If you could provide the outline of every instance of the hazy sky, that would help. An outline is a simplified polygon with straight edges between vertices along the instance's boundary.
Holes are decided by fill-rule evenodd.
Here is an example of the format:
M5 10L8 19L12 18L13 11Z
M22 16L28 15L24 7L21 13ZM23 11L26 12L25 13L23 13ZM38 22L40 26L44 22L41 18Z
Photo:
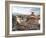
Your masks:
M40 8L32 7L20 7L16 6L12 8L12 13L13 15L22 14L28 15L32 13L33 12L37 15L41 14L40 13Z

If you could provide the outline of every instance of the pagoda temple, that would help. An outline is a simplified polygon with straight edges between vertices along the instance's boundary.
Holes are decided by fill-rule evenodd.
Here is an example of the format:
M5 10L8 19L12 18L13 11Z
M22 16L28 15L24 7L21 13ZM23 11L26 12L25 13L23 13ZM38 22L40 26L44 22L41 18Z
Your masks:
M40 20L39 22L40 18L40 15L35 15L35 13L33 12L29 15L25 15L23 18L26 18L26 22L25 19L23 20L22 17L16 16L16 22L17 30L37 30L38 29L39 31L40 27L40 22L39 24Z

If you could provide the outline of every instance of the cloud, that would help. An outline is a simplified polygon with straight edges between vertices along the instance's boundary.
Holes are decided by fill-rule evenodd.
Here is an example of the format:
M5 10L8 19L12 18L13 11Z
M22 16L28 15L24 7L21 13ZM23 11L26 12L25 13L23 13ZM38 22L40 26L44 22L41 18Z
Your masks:
M40 8L32 7L13 7L12 10L13 15L18 14L26 14L27 15L31 14L32 11L36 13L34 14L38 15L40 12Z

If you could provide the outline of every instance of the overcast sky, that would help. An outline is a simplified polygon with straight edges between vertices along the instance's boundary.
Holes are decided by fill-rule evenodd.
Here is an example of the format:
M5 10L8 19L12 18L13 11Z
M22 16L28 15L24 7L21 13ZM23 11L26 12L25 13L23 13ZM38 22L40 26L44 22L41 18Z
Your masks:
M21 14L28 15L32 13L33 12L37 15L41 14L40 13L40 8L32 7L20 7L16 6L12 8L12 14L14 15Z

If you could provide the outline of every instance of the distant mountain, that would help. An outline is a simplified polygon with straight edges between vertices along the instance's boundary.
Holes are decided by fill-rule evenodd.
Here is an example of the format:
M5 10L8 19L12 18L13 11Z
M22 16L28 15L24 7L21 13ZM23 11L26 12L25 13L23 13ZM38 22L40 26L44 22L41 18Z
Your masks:
M29 15L31 14L27 14L17 13L12 13L13 16L20 15ZM36 16L40 14L37 14L35 13Z
M14 15L12 16L21 15L28 15L28 14L16 13L15 13L11 15Z

